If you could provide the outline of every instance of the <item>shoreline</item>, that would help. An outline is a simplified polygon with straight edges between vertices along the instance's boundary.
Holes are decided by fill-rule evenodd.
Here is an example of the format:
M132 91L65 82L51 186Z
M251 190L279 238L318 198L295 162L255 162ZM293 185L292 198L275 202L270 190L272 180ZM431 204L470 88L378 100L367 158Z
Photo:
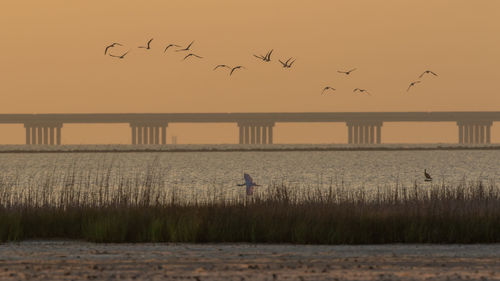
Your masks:
M457 150L500 150L500 144L471 145L455 144L392 144L370 145L327 144L283 144L261 145L248 145L226 144L202 145L195 144L185 145L125 145L121 144L115 145L72 145L50 146L24 145L0 145L0 153L111 153L115 152L119 153L156 152L287 152L302 151L307 152L320 151L414 151Z
M500 267L498 261L500 244L476 245L428 245L417 244L407 245L393 244L387 245L341 246L253 244L191 244L187 243L127 244L101 244L73 241L46 241L41 240L0 245L0 280L112 280L116 279L133 280L313 280L462 280L470 279L479 280L498 280Z

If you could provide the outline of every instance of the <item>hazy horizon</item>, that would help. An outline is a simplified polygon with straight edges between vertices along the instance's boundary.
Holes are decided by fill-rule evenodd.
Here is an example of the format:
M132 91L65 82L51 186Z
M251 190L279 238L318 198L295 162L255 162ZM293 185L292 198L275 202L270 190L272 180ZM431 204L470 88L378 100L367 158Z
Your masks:
M0 48L0 91L3 97L0 113L13 113L230 112L445 111L500 111L500 97L496 92L499 75L500 50L500 1L435 1L427 3L416 1L371 1L367 0L298 2L257 0L252 2L216 1L73 1L7 2L0 13L0 29L5 42ZM451 123L383 124L383 142L457 142L457 126ZM276 143L325 142L346 143L346 124L276 124L275 137ZM238 136L236 124L170 124L167 131L169 143L172 135L178 136L179 143L236 143ZM63 129L63 143L130 143L130 128L126 125L65 125ZM0 143L24 143L24 128L20 125L0 125ZM205 58L182 61L183 53L163 50L170 42L184 46L194 40L193 52ZM230 76L223 70L211 71L216 64L243 65L248 69L239 71ZM131 50L123 60L104 55L104 48L113 42L125 44L111 50L115 55ZM425 76L407 93L407 86L428 68L440 76ZM274 48L272 63L262 63L252 54L263 54ZM277 61L290 57L297 59L292 69L283 69ZM369 89L373 96L356 95L351 91L356 87ZM492 128L492 142L500 142L500 129L495 124ZM326 85L338 89L329 95L320 95ZM154 37L151 50L138 49L150 39ZM349 77L336 71L357 68Z

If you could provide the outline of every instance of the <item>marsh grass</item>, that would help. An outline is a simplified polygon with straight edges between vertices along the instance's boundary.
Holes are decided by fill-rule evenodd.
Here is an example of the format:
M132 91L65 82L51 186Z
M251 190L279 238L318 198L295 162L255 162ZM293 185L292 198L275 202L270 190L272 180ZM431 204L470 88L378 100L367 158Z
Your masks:
M61 174L52 169L46 169L23 189L13 188L19 182L14 178L0 177L0 242L30 239L50 239L54 238L81 239L98 242L235 242L332 244L422 243L491 243L500 242L500 190L494 183L470 182L463 181L455 186L440 184L421 186L416 183L409 188L399 185L370 192L363 189L352 189L332 183L327 189L313 187L305 189L290 187L285 184L276 184L260 188L260 192L252 197L241 196L227 197L215 187L203 198L192 197L189 201L181 191L165 186L164 172L156 160L150 163L145 172L131 177L128 171L112 172L113 163L101 165L83 174L77 165L71 165Z

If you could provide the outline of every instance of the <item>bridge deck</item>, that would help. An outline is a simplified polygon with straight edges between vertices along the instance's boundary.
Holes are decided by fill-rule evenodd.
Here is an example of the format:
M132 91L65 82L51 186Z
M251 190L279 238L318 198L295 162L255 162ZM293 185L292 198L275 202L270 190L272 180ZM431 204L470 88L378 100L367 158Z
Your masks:
M367 121L374 120L384 122L446 122L469 121L500 121L500 112L317 112L289 113L285 112L283 113L107 113L89 114L85 113L63 114L0 114L0 123L20 123L35 122L84 123L126 123L146 121L176 122L193 123L228 123L246 121L298 122L334 122Z

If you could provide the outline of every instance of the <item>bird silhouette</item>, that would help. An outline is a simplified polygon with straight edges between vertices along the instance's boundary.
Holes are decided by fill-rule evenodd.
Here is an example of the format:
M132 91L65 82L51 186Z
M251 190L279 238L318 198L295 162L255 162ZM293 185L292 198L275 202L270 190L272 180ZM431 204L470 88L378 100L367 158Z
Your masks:
M153 39L152 37L147 43L146 46L140 46L137 48L144 48L148 50L151 49L151 45L150 45Z
M171 47L182 47L180 45L174 44L171 44L167 45L164 51L165 52Z
M344 74L348 75L352 72L356 70L358 68L356 68L346 71L338 71L336 72Z
M266 55L264 59L264 61L269 62L271 61L271 55L273 51L273 49L269 51Z
M361 93L368 93L366 94L371 95L366 89L356 88L352 91L355 92L359 91Z
M416 84L421 83L421 81L414 81L410 83L407 89L407 93L409 91L411 87L412 87Z
M240 65L238 66L236 66L231 69L231 71L229 75L232 75L235 70L240 69L245 69L245 67Z
M426 74L431 74L435 76L439 76L437 74L430 70L427 70L425 71L418 77L421 78Z
M112 44L107 46L105 49L104 55L106 55L109 48L115 47L117 45L122 46L122 44L118 43L112 43Z
M200 58L204 58L193 53L190 53L184 57L183 60L185 60L190 57L192 56L202 59Z
M226 68L231 69L231 67L227 65L223 64L220 64L214 67L216 68L212 69L215 71L217 69L223 67L221 68Z
M289 63L290 61L293 57L291 57L285 62L284 62L280 60L277 60L282 64L283 68L290 68L295 61L294 59L291 63Z
M426 172L426 169L424 169L425 182L426 181L432 181L432 178L430 174Z
M273 49L269 51L265 56L261 55L256 55L254 54L255 57L260 59L264 61L265 62L270 62L271 60L271 55L273 51Z
M122 59L127 55L129 51L128 51L123 54L119 56L115 55L114 55L110 53L109 56L114 57L121 59Z
M253 195L254 188L252 187L256 186L260 186L255 183L250 175L246 173L244 173L244 177L245 183L243 184L237 184L237 186L246 186L246 194L249 195Z
M186 51L190 50L190 48L194 42L193 40L186 48L182 49L179 49L175 51L177 52L182 51Z
M323 88L322 95L323 95L325 91L330 90L335 91L336 89L332 87L329 86L325 86L327 87Z

